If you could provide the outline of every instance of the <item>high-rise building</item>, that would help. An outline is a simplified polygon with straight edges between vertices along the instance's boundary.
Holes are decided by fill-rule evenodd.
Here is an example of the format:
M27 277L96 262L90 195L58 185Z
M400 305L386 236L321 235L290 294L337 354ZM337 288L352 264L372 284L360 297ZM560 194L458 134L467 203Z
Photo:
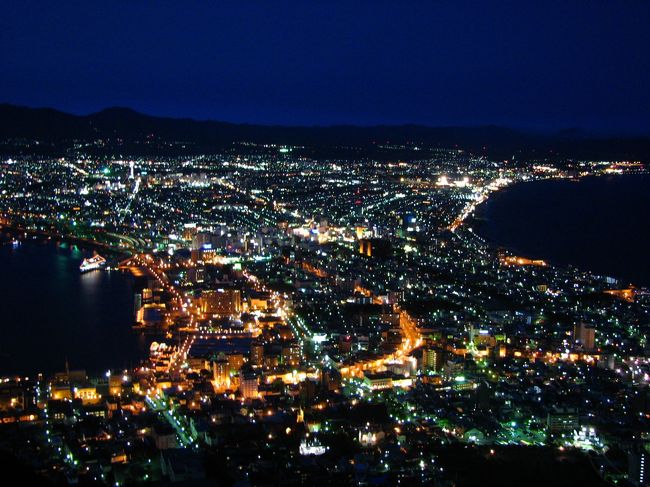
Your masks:
M581 323L574 325L574 342L575 346L587 351L593 350L595 347L595 330L593 327L581 322Z
M650 455L646 449L641 445L635 445L629 453L628 456L628 480L632 485L639 486L646 486L650 485Z
M444 355L445 351L438 348L427 347L422 349L421 370L430 370L436 372L441 370L444 364Z
M264 356L264 344L258 340L254 340L251 345L251 365L258 367L263 366Z
M242 374L240 385L240 392L242 396L246 399L253 399L258 398L258 376L253 372L246 372Z

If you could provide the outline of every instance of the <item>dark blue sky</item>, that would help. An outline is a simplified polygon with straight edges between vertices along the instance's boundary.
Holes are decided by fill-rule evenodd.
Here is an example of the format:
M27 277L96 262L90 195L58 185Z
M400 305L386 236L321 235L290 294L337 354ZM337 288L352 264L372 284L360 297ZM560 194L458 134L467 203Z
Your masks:
M33 106L50 106L77 113L88 113L109 106L128 106L146 113L241 122L309 125L342 123L369 124L414 122L430 125L473 125L490 123L547 130L574 127L603 131L650 132L650 0L529 0L507 1L480 0L364 1L191 1L52 1L2 0L0 15L0 101Z

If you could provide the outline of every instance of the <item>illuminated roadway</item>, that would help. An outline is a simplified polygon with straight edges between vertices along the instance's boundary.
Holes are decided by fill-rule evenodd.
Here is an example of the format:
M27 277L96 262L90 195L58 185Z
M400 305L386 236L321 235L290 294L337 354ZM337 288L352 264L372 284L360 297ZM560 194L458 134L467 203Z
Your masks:
M361 376L365 370L377 372L383 370L387 363L404 360L416 348L422 344L423 340L415 322L406 311L400 309L400 328L402 335L402 340L398 349L394 352L375 359L360 361L339 368L339 370L343 377Z
M169 410L163 399L158 396L153 396L147 395L146 398L147 402L152 410L162 415L175 431L180 442L180 446L183 447L191 446L194 441L188 432L186 432L186 426L181 424L181 420L174 416L174 412ZM183 421L185 419L180 415L179 415Z

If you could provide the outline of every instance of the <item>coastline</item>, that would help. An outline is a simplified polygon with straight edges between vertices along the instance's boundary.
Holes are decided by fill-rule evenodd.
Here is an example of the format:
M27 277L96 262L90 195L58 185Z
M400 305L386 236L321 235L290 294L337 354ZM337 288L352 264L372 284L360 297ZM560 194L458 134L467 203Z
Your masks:
M78 267L81 259L89 254L91 246L73 244L71 239L48 238L42 235L27 236L23 244L13 249L3 246L2 257L4 279L0 283L8 303L4 307L3 333L5 337L1 350L2 377L31 376L40 373L48 377L64 369L64 359L70 363L71 368L85 370L89 373L100 373L108 367L127 368L146 358L146 339L132 330L133 318L133 299L138 285L129 272L80 272ZM38 305L33 307L34 299L29 289L37 289ZM9 233L3 228L2 238Z
M36 237L34 239L41 239L59 241L65 242L76 245L86 249L96 251L101 250L116 259L121 260L131 257L134 253L126 249L120 248L92 239L63 234L41 230L29 229L15 225L9 224L0 224L0 237L3 233L19 240L28 236Z
M610 174L598 174L582 175L578 177L553 177L514 182L496 191L492 191L480 204L476 206L475 210L463 223L462 230L466 231L471 227L473 236L480 239L490 250L504 249L511 254L532 259L542 259L553 266L574 268L578 271L615 278L620 283L627 283L641 288L650 287L650 276L640 280L627 277L626 272L614 269L604 272L582 262L576 262L559 252L560 255L552 255L548 252L536 252L528 246L512 242L512 234L499 238L494 237L494 230L490 230L490 226L498 225L498 219L504 219L505 215L496 216L489 213L494 210L495 201L509 193L509 197L514 199L515 195L511 196L513 191L520 192L521 188L531 185L541 186L556 183L600 184L618 180L619 178L650 178L650 170L636 173ZM541 219L530 225L544 224L548 225L552 222ZM609 233L603 227L603 234ZM504 208L500 208L500 212L504 212Z

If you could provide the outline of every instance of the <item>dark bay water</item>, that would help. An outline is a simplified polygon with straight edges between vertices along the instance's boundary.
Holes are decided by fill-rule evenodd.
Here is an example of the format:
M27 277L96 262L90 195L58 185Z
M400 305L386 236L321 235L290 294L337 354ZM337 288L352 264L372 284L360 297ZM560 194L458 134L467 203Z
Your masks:
M478 217L485 219L478 226L478 233L496 245L503 246L525 256L542 258L561 265L572 264L582 269L613 277L641 286L650 286L650 175L625 175L623 176L591 177L575 182L564 180L539 181L519 184L495 194L479 211Z
M83 369L96 373L137 364L146 354L145 338L131 331L133 319L133 281L130 276L117 272L97 271L81 274L78 268L81 260L93 254L89 251L82 251L75 246L39 240L27 240L16 248L4 238L0 243L0 374L17 373L21 374L48 373L65 370L66 357L71 369Z

